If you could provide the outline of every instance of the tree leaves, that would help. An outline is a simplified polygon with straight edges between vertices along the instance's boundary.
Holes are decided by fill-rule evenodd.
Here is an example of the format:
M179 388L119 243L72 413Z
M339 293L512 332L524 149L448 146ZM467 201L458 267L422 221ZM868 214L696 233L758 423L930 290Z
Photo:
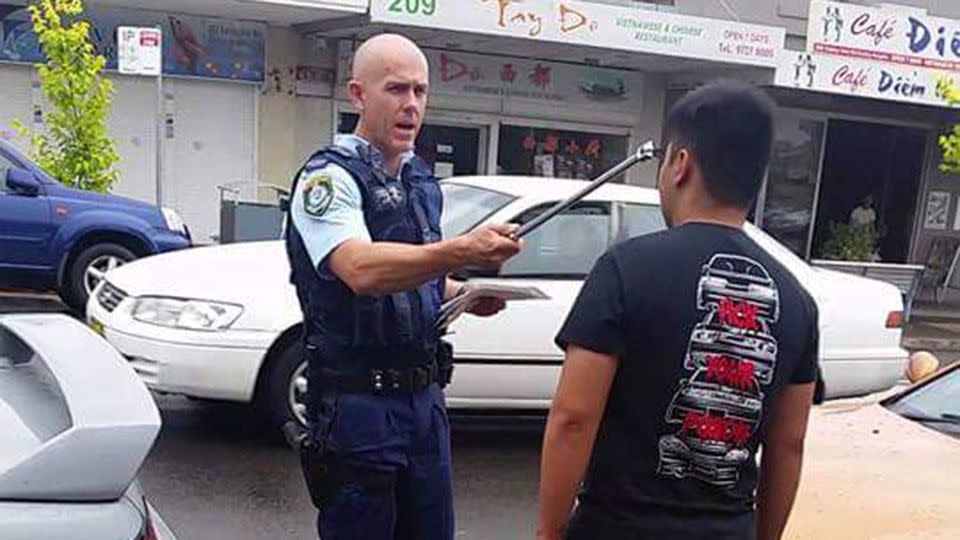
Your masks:
M34 158L42 168L66 185L92 191L107 192L118 178L118 171L112 167L121 159L115 144L107 132L106 121L110 110L114 90L112 82L101 77L107 60L97 53L90 37L90 24L79 18L83 12L83 0L41 0L29 7L34 31L47 60L45 64L38 64L37 69L43 91L52 108L45 118L46 130L34 130L31 137ZM22 133L26 127L20 122L17 127Z
M942 150L942 161L939 167L942 171L956 173L960 173L960 123L953 126L948 133L940 136L938 140ZM960 105L960 88L954 84L952 79L944 78L940 78L937 83L936 94L951 105Z

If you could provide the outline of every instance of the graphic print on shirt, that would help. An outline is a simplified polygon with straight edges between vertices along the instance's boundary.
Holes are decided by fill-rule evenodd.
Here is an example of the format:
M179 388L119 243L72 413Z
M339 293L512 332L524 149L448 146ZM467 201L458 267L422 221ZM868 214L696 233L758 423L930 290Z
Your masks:
M682 381L666 412L666 422L677 427L677 431L660 437L658 474L676 478L693 478L721 487L732 487L738 482L741 465L751 456L747 446L762 420L763 386L772 383L779 345L769 329L779 318L779 292L776 284L762 265L746 257L729 254L716 254L702 268L697 294L697 309L706 313L691 333L683 367L693 373Z

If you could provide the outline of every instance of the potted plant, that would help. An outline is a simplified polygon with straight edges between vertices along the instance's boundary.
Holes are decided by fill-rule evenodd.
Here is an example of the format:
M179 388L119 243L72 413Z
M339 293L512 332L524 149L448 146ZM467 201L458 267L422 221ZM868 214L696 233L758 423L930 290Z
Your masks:
M831 222L829 226L829 238L824 244L822 250L822 258L829 260L872 262L877 259L876 247L879 236L872 225L859 226L843 223Z

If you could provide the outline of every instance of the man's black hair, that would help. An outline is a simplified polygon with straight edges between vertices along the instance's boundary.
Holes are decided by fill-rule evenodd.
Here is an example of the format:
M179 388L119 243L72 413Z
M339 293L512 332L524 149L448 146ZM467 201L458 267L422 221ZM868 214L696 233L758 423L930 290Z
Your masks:
M761 188L770 157L773 133L773 102L763 91L747 83L729 80L720 80L704 86L687 94L674 104L668 112L663 129L663 148L672 143L674 152L682 147L690 150L703 175L709 193L717 202L746 209L753 204Z

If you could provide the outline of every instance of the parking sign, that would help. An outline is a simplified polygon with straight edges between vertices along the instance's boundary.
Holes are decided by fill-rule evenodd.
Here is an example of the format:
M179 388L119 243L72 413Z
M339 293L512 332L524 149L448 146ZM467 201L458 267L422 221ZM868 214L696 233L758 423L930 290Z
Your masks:
M121 26L117 28L118 34L118 68L121 73L143 75L157 76L161 74L162 60L162 35L160 29L137 27Z

